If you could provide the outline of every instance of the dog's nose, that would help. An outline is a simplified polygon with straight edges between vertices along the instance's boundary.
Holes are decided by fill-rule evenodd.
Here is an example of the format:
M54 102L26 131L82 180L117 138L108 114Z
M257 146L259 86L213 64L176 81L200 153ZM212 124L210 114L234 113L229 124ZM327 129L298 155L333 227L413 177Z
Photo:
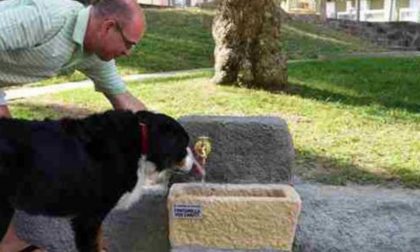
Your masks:
M187 155L181 163L176 165L177 169L187 174L191 174L195 176L199 176L200 178L204 178L205 174L205 172L204 165L200 162L198 160L192 150L188 147L187 148Z

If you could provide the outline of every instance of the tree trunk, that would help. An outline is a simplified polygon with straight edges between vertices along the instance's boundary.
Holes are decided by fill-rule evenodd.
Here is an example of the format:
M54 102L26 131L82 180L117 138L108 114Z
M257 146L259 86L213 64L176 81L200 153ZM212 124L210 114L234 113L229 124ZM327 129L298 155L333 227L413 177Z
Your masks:
M326 0L319 0L320 10L319 8L320 17L321 21L325 22L327 20L326 9Z
M213 25L213 35L216 44L215 51L215 75L212 80L219 84L238 84L242 86L254 88L261 88L271 90L281 90L285 88L287 84L287 70L286 59L281 51L280 38L281 15L280 0L225 0L220 2L216 16Z

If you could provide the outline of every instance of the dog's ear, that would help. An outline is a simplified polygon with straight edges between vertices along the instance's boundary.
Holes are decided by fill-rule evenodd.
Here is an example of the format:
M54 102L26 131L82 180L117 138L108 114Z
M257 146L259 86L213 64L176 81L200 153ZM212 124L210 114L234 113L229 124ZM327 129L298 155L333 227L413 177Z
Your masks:
M161 134L169 132L177 129L178 124L175 119L167 115L161 113L157 113L149 111L140 111L135 113L138 119L139 123L143 123L147 125L148 126L150 131L158 131L160 135Z
M189 141L189 137L187 133L180 123L175 119L167 115L159 113L155 113L148 111L141 111L136 113L137 119L139 123L143 123L147 125L147 131L149 135L149 151L148 160L155 163L159 171L169 168L186 156L186 150Z
M135 113L139 123L143 123L147 125L150 125L151 119L155 114L156 113L152 112L143 110Z

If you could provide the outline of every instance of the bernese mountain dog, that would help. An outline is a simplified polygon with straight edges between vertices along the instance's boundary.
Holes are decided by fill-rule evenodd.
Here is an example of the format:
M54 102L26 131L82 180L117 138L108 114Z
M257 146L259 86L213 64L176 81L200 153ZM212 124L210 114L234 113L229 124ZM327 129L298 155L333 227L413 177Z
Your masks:
M32 215L61 216L70 217L76 245L80 252L99 252L99 235L102 222L112 208L127 208L140 198L142 188L149 175L171 170L187 172L195 169L202 174L202 170L188 147L189 136L182 126L174 119L166 115L144 111L135 113L128 111L108 111L101 114L96 114L80 119L67 118L56 120L33 121L18 119L0 119L0 219L0 232L6 229L15 209L22 210ZM160 176L149 176L156 179Z

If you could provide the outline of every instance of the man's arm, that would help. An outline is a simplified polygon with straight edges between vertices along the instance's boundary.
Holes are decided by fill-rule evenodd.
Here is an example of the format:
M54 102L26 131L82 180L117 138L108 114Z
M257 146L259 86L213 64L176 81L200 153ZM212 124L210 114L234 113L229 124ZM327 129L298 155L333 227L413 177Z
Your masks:
M5 92L1 90L0 91L0 118L4 117L9 118L11 117L11 115L7 105Z
M11 115L7 105L0 105L0 118L11 118Z
M128 91L124 82L121 77L117 72L117 69L115 65L115 59L107 62L103 61L96 57L91 57L88 61L84 62L84 65L79 66L78 70L82 72L87 76L94 82L96 91L98 91L104 94L116 110L131 110L133 111L146 110L145 104L135 97Z
M126 92L119 94L113 95L105 94L105 95L110 102L116 111L117 110L130 110L135 112L141 110L146 110L146 108L143 102L142 102L131 94L128 90Z

